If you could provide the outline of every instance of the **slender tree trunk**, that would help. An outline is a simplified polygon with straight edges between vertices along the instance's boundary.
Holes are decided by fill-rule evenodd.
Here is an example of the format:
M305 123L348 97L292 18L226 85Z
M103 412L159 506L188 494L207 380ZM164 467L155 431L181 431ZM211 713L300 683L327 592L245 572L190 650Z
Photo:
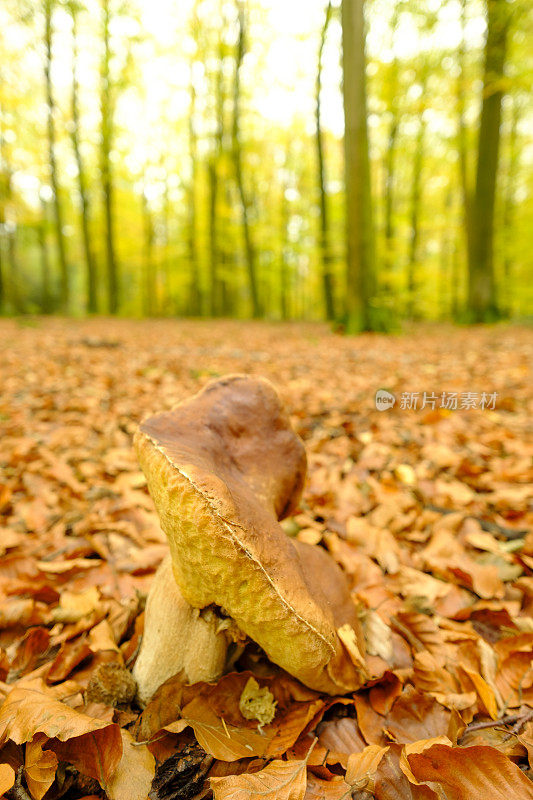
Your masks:
M66 247L64 232L64 219L55 149L56 139L54 118L55 114L55 103L51 76L52 56L52 16L54 5L54 0L44 0L43 8L44 12L45 29L44 33L45 51L44 73L45 79L47 111L47 123L49 158L50 176L53 193L53 204L56 240L60 272L60 301L61 309L64 313L68 312L70 297L70 270L67 262Z
M461 189L463 198L463 220L467 253L467 263L471 263L473 258L472 253L472 201L473 203L468 148L468 134L465 117L466 109L466 28L467 0L461 0L461 16L462 36L458 51L459 71L457 82L457 109L458 117L457 124L458 159Z
M395 55L390 65L386 86L388 105L388 110L390 114L390 123L388 128L387 145L385 156L384 197L384 243L385 269L388 280L394 264L394 242L395 236L394 213L394 199L397 143L400 126L399 91L399 69L398 60ZM394 48L395 38L395 32L399 22L400 5L395 3L391 24L391 47Z
M143 265L143 312L145 316L150 317L154 316L157 304L156 297L156 273L153 255L154 233L154 228L152 214L147 200L146 191L142 192L142 211L144 230Z
M219 239L218 200L218 194L219 188L218 175L224 137L224 102L223 45L221 37L219 43L219 55L215 80L215 101L216 129L214 137L213 146L208 168L209 172L209 270L210 278L210 316L217 316L222 313L223 303L223 289L219 274L219 267L221 259L221 251Z
M418 129L415 144L411 190L411 201L410 220L411 226L408 261L407 286L408 301L407 306L407 314L410 319L417 315L418 268L419 263L420 229L420 218L422 203L422 174L424 159L425 124L423 116L424 110L424 101L426 89L426 69L424 65L422 79L421 107L418 122Z
M332 15L333 8L331 0L327 5L325 18L321 33L318 54L318 61L315 92L315 133L317 161L320 208L320 222L319 243L322 271L322 283L324 302L324 313L327 320L335 319L334 294L333 275L332 271L333 259L330 242L330 235L329 212L327 198L325 167L324 140L322 128L321 107L322 74L323 64L323 52L330 20Z
M97 313L97 285L96 266L91 246L90 227L90 203L88 189L88 183L80 145L80 123L78 67L77 16L78 8L71 3L70 8L72 23L72 79L71 102L72 127L71 136L78 174L77 178L81 204L81 227L85 259L86 277L86 309L88 313Z
M450 304L448 301L450 292L451 274L452 242L452 234L453 226L451 216L452 202L453 198L451 185L449 185L446 192L443 217L444 221L440 248L439 293L440 314L441 318L446 319L450 312Z
M105 243L108 297L108 309L111 314L117 314L120 304L119 271L115 246L114 187L110 155L112 147L114 133L112 92L110 70L111 51L110 46L110 25L111 17L110 4L111 0L102 0L103 22L102 32L104 49L101 65L101 93L100 97L101 131L100 166L104 205L105 231Z
M5 162L5 142L3 130L3 115L1 105L0 108L0 314L5 313L7 309L7 303L8 299L6 267L3 250L3 242L6 218L5 213L5 206L7 198L9 178Z
M202 312L199 269L199 263L197 245L197 184L198 162L198 142L195 125L196 107L196 90L194 84L192 64L191 66L190 85L190 99L188 129L190 167L190 183L188 189L188 232L187 241L190 271L189 288L189 313L193 316L199 316Z
M257 275L257 257L250 224L250 209L251 203L244 184L242 161L242 151L240 129L240 82L242 62L246 51L246 13L245 0L237 0L238 34L233 93L233 109L232 146L235 175L241 209L241 215L246 257L248 281L253 317L256 318L262 316L262 310L259 297Z
M473 322L493 321L498 315L498 310L493 260L494 214L499 156L501 111L503 93L502 82L504 75L509 19L507 0L487 0L487 31L481 117L480 121L476 181L472 210L472 242L469 255L468 306L469 314Z
M47 232L48 232L48 203L43 199L41 199L41 218L38 227L38 236L41 266L41 309L44 314L48 314L52 312L51 280L50 271L50 263Z
M520 151L518 145L518 127L521 115L521 108L518 100L513 98L511 125L509 136L508 145L507 170L503 211L503 268L504 288L503 295L505 299L506 306L505 310L507 314L512 314L513 284L513 254L515 203L515 189L520 157Z
M345 127L344 145L345 156L346 212L347 240L346 282L347 332L373 329L371 305L375 282L374 269L374 242L366 100L364 0L342 0L343 84Z
M287 181L283 179L281 187L281 191L280 214L279 219L280 227L278 239L280 248L279 267L279 310L281 319L285 321L289 319L290 315L290 276L289 253L288 228L290 216L289 207L286 194L288 188ZM285 163L285 172L287 172L289 158L287 157Z

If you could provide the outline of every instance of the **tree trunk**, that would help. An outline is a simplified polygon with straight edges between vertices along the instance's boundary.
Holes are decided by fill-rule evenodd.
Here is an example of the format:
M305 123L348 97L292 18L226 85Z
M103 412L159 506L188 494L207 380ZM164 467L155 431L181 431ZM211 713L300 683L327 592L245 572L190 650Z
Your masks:
M191 64L190 89L190 100L188 126L189 154L190 162L190 183L188 189L188 232L187 241L190 271L189 288L189 313L193 316L199 316L202 312L202 305L199 281L199 263L197 247L197 201L198 143L195 124L196 106L196 92L193 79L193 70Z
M113 112L112 91L110 73L110 23L111 17L110 0L102 0L103 20L103 42L104 48L101 65L101 94L100 98L101 126L100 166L104 204L106 267L107 273L108 309L111 314L117 313L120 303L119 272L115 247L114 188L110 156L113 142Z
M91 246L90 229L90 203L88 191L88 183L80 147L80 126L78 68L77 17L77 8L73 3L70 7L72 22L72 81L71 100L72 130L71 134L73 147L78 173L78 188L81 204L81 223L86 272L86 309L88 313L97 313L97 285L96 266Z
M219 270L221 255L219 239L218 200L218 192L219 188L218 175L224 136L224 86L223 63L224 51L222 39L220 37L217 69L215 79L215 121L216 127L211 155L208 166L209 174L209 263L210 285L210 313L213 317L221 314L224 302L222 282L219 277Z
M50 264L47 233L48 231L48 203L43 199L41 199L41 219L38 225L38 236L41 266L41 309L44 314L48 314L52 312L52 300L50 280Z
M45 52L44 74L45 80L47 111L47 123L49 158L50 176L53 193L53 204L55 228L60 274L60 301L61 309L64 313L68 312L70 297L70 276L66 253L66 246L64 234L64 224L63 209L60 194L60 188L55 150L55 124L54 120L55 108L51 75L52 57L52 16L54 4L54 0L45 0L43 5L45 28L44 34Z
M143 312L145 316L150 317L154 316L156 309L156 274L153 256L154 230L152 215L148 202L145 189L142 193L142 212L144 227L143 270L143 293L142 300Z
M386 79L387 105L390 116L390 121L387 138L387 146L385 158L384 199L384 249L385 271L388 283L390 274L394 266L394 242L395 236L394 213L394 196L397 141L400 127L399 92L399 67L398 60L395 55L389 67L388 75ZM399 20L400 8L399 4L395 4L391 24L391 48L394 49L395 33Z
M346 265L346 304L347 332L353 332L373 329L371 302L374 291L374 242L366 100L364 0L342 0L343 84L345 127L344 144L345 160L347 252Z
M240 131L240 80L242 63L246 50L246 15L245 0L237 0L238 34L233 93L233 111L232 146L235 175L241 208L241 215L244 238L248 280L253 315L254 319L262 315L262 310L259 298L257 278L257 257L249 219L251 203L244 184L242 164L242 151Z
M447 319L450 313L450 304L449 300L451 279L452 279L452 239L453 221L451 216L453 197L451 185L449 185L446 192L443 214L443 225L440 249L439 290L439 316L443 319Z
M507 0L487 0L487 31L481 117L480 122L476 182L472 208L471 233L472 240L469 255L468 308L472 322L488 322L498 317L498 310L493 260L494 214L499 156L501 111L503 93L502 82L504 75L509 17Z
M322 269L322 282L324 302L324 312L326 320L333 320L335 316L333 274L332 275L333 258L330 243L330 229L326 185L324 147L321 113L321 103L323 52L327 33L333 9L333 5L329 0L321 33L318 54L318 63L315 92L315 129L317 160L320 207L320 222L319 245Z
M422 87L421 100L421 105L418 122L418 128L413 159L413 169L411 189L411 199L410 220L411 226L408 261L407 290L407 314L408 318L414 318L417 313L418 272L420 236L420 221L422 193L422 175L424 156L425 123L423 118L426 87L426 68L424 64L421 82Z
M513 270L515 198L515 189L520 157L520 150L518 146L518 128L521 116L521 108L516 96L513 100L511 123L508 144L507 171L502 223L503 227L503 267L505 310L507 314L512 314L513 298Z
M461 0L461 16L462 36L458 51L459 71L457 82L457 107L458 119L457 138L458 146L460 183L463 199L463 220L467 254L467 263L472 263L472 204L473 200L472 196L471 179L469 167L467 127L465 118L466 104L466 66L465 62L466 50L466 22L467 0Z

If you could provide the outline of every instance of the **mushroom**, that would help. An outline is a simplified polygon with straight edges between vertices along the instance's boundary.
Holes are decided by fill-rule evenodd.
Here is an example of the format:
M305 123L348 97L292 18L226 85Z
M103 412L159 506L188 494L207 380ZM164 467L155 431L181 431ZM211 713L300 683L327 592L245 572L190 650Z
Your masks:
M201 392L170 410L150 417L141 424L134 438L137 454L170 546L170 559L157 571L147 604L144 637L134 672L141 700L146 700L164 680L181 669L189 682L217 679L223 673L229 637L215 614L206 616L200 609L217 608L264 650L269 659L311 688L335 695L359 688L365 679L364 642L355 606L343 573L325 549L290 539L278 522L296 509L305 479L306 459L303 443L296 435L272 385L263 379L237 375L210 382Z

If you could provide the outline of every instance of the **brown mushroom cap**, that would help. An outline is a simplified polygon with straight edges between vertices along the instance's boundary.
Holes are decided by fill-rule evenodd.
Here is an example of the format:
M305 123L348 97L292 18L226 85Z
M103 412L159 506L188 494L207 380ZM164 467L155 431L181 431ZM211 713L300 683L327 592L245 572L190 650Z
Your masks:
M263 648L271 660L312 688L331 693L346 692L360 687L364 676L347 655L336 630L347 624L356 631L354 640L361 649L362 639L356 612L343 574L325 550L289 540L279 523L298 503L305 476L306 460L303 444L294 432L273 387L265 380L242 376L231 376L208 384L200 393L170 410L143 421L135 437L137 453L170 545L174 576L184 598L197 609L213 604L221 606L245 633Z

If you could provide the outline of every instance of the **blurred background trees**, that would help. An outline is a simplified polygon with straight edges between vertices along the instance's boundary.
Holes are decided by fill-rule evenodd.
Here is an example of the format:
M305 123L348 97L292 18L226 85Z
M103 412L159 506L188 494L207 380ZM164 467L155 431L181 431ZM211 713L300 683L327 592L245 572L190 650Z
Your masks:
M533 202L533 109L531 101L533 8L524 0L310 0L304 5L281 0L153 0L4 0L0 9L0 313L38 313L221 316L336 320L350 330L386 328L403 319L452 319L476 322L528 315L532 300Z

